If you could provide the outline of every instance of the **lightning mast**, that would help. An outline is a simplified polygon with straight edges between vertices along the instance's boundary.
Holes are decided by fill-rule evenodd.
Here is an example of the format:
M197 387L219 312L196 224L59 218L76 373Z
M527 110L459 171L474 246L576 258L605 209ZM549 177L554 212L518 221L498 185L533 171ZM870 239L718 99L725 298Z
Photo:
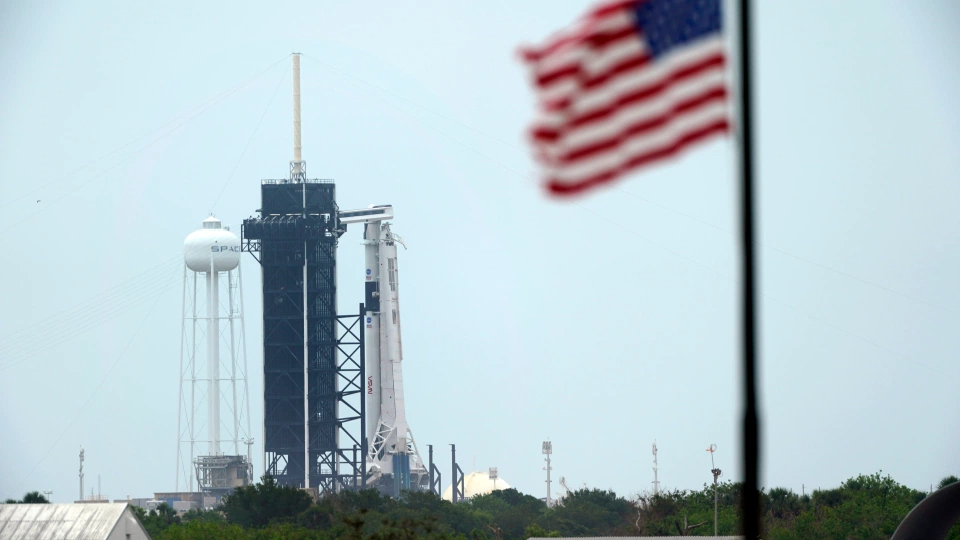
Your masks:
M305 163L302 159L301 130L301 118L300 65L300 53L293 53L292 61L293 61L292 73L293 81L292 85L293 89L293 159L290 163L290 176L291 180L302 182L306 178L305 167Z

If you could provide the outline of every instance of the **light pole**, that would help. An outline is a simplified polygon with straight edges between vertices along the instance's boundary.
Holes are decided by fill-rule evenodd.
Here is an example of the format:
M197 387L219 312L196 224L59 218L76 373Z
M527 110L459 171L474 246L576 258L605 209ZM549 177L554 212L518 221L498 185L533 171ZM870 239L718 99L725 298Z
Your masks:
M717 490L718 478L722 475L722 471L715 467L714 458L714 453L716 449L716 444L711 444L707 450L711 455L711 463L712 467L711 471L713 476L713 482L715 499L714 510L714 536L718 536L718 497Z
M84 476L83 472L84 452L83 448L81 447L79 455L79 480L80 496L78 500L79 502L83 502L84 498L83 487Z
M659 495L658 467L657 456L658 448L655 440L652 446L653 462L654 482L653 480L654 491L654 495L657 496Z
M552 442L548 440L542 443L542 452L546 457L546 467L543 469L546 470L547 476L546 482L547 488L546 505L548 508L552 506L551 495L551 487L550 472L552 468L551 466Z

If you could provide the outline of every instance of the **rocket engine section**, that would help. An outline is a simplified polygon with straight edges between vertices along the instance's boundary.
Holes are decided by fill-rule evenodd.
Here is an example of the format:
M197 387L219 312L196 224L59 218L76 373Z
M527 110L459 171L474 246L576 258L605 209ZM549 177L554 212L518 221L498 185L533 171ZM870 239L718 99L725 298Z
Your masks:
M419 454L405 415L402 369L402 346L400 316L397 244L403 245L402 240L392 230L387 220L393 217L392 206L373 206L369 209L339 212L339 218L342 223L364 223L365 269L365 309L364 318L366 342L366 434L369 451L366 460L369 482L379 485L381 490L397 495L402 491L427 489L429 481L428 473Z

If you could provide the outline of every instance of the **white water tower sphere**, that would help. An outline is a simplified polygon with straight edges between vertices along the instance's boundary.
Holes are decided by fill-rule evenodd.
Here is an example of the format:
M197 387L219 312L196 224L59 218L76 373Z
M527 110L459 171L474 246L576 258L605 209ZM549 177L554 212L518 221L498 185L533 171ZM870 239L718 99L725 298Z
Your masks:
M201 228L188 235L184 243L184 259L188 268L195 272L209 272L212 258L215 271L219 272L232 270L238 266L241 252L239 237L228 230L223 228L220 220L212 216L203 221Z

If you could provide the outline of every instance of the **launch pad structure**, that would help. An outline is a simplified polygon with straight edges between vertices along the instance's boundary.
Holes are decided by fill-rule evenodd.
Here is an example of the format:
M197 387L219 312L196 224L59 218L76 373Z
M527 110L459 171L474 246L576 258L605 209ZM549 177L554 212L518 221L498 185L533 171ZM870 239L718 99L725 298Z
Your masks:
M264 472L283 485L312 489L321 494L367 487L368 483L393 496L405 490L429 489L429 477L406 422L403 403L396 247L403 242L389 227L393 212L389 205L341 212L336 201L336 184L331 180L308 179L301 153L300 121L299 54L293 56L294 159L290 162L289 179L262 180L259 216L243 220L241 250L252 254L261 266L263 305L263 434ZM365 303L361 303L356 314L338 315L337 246L349 223L363 224L366 259Z
M243 250L252 253L262 267L264 399L264 471L281 484L332 492L364 485L362 457L366 448L362 433L363 328L357 315L337 316L336 246L344 230L339 226L333 181L305 179L305 163L292 167L293 179L262 181L260 217L246 219L243 224Z
M252 484L254 478L251 451L254 440L250 428L242 281L239 262L243 251L252 255L261 267L263 383L262 472L284 486L306 489L316 496L372 487L391 497L406 491L429 491L441 497L441 473L434 463L432 445L428 464L423 461L406 418L402 366L402 349L397 246L407 246L392 229L393 206L376 205L354 210L340 210L336 200L336 185L333 180L308 178L301 154L300 56L293 54L294 151L287 178L262 180L259 215L243 220L240 239L211 214L184 242L184 271L178 423L176 495L189 497L185 501L212 507L235 489ZM363 300L355 313L338 314L337 246L350 224L362 226L365 263L363 278L355 282ZM463 500L464 477L452 450L452 483Z

